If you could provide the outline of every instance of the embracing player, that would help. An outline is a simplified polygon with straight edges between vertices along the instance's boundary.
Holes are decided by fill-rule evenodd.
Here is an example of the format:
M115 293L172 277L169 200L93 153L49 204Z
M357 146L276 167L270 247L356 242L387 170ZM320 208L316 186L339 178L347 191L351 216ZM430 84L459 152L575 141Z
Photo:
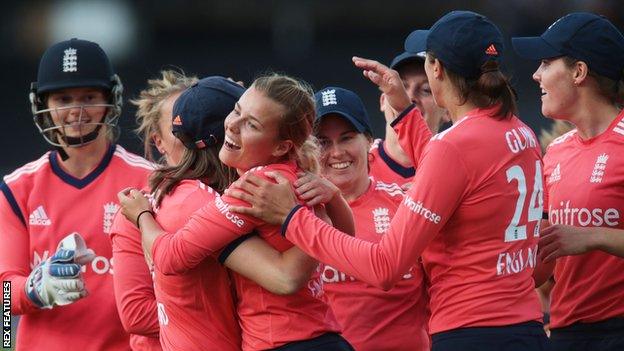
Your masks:
M54 146L53 151L5 176L0 186L0 242L0 277L12 282L12 314L21 315L16 342L18 350L130 350L128 335L123 329L115 307L112 279L111 245L107 233L117 210L116 193L127 186L144 187L152 164L114 144L122 102L122 85L105 53L98 44L84 40L72 39L50 46L41 58L36 82L32 86L30 97L36 125L47 142ZM95 258L80 269L72 258L72 252L62 259L53 255L61 238L73 232L80 234L95 254Z

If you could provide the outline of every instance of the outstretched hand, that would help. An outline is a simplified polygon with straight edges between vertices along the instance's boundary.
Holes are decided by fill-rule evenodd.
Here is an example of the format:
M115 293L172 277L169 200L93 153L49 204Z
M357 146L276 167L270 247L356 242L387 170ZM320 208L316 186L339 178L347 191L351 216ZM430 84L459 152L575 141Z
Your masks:
M411 101L406 91L398 72L378 62L378 61L366 59L354 56L352 59L356 67L363 69L363 75L379 87L379 88L385 95L388 103L397 115L411 105Z
M121 208L121 212L127 219L133 223L138 226L136 222L139 214L144 211L151 211L152 207L150 203L148 198L140 191L136 189L132 188L127 188L118 193L118 197Z
M238 206L230 206L229 211L253 216L271 224L280 225L284 223L291 210L298 204L297 199L290 183L281 173L276 171L264 173L269 177L275 180L276 184L251 173L243 176L224 192L224 195L233 197L249 203L252 207Z

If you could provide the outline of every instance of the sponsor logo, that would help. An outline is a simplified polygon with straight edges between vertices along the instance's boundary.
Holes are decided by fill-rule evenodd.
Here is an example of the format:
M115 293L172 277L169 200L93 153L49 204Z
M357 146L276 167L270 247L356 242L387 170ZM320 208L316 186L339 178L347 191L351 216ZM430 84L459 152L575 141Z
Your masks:
M221 198L222 197L216 197L215 200L215 204L220 213L224 215L227 219L236 225L237 227L242 228L245 223L244 220L229 211L229 205L224 202Z
M536 246L521 249L513 252L504 252L499 254L496 265L497 273L498 276L503 275L517 274L528 268L535 269L537 262L537 244Z
M102 256L96 256L91 262L84 265L81 268L82 273L86 273L88 269L99 275L109 274L113 274L113 258L109 258ZM33 261L30 266L31 270L42 262L46 260L50 257L50 252L45 249L41 255L36 251L33 252Z
M414 201L410 196L405 196L403 203L405 206L413 212L422 216L428 220L436 224L439 224L441 220L441 216L423 206L422 202L418 201Z
M119 205L113 202L109 202L102 207L104 207L103 220L103 232L107 234L110 234L111 226L112 228L113 220L115 215L119 209Z
M559 224L586 227L589 226L601 226L605 225L615 227L619 225L620 214L618 210L614 208L610 208L606 209L598 208L593 209L570 207L570 201L560 201L560 208L552 208L550 205L548 210L549 218L549 222L553 224Z
M42 226L49 226L51 225L51 221L48 217L42 205L39 205L29 216L29 224L31 225Z
M590 183L601 183L603 178L609 156L605 153L602 154L598 156L591 175L590 179Z
M62 59L62 66L63 72L77 72L77 61L78 59L77 54L77 50L73 48L69 48L65 50L64 51L64 55Z
M329 283L327 284L346 282L353 282L357 280L357 279L345 273L344 273L333 267L325 264L322 271L321 275L321 279L323 283ZM403 275L402 279L407 280L413 278L413 271L414 267L411 267L407 273Z
M559 181L561 178L560 164L558 163L555 168L554 170L549 177L547 181L550 184Z
M386 233L390 226L391 220L389 214L389 208L377 208L372 211L373 213L373 219L375 227L375 232L378 234L382 234Z
M490 44L486 50L485 51L486 54L490 56L498 56L498 52L495 47L494 44Z

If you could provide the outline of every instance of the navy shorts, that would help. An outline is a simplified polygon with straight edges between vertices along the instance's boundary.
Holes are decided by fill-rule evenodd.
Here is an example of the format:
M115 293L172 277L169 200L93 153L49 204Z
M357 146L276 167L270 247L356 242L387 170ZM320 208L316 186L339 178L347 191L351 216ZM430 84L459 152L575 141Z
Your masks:
M490 351L494 350L501 351L550 351L550 343L544 331L542 323L532 321L508 326L496 327L477 327L461 328L439 333L432 335L432 351Z
M292 342L272 350L287 351L354 351L353 347L340 335L336 333L325 333L315 338L301 341Z
M615 318L593 323L576 323L568 327L552 329L551 333L552 351L619 351L624 350L624 318Z

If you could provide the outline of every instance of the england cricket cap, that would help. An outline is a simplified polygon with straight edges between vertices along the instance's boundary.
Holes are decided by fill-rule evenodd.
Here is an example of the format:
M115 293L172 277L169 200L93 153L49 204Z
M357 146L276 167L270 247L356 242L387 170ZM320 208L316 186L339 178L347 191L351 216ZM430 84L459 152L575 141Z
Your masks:
M423 51L418 53L404 52L396 56L391 62L389 68L393 69L398 71L405 65L412 63L422 65L427 54Z
M182 141L188 149L201 149L206 147L222 145L224 138L224 121L228 114L233 110L235 105L245 90L243 87L223 77L217 76L211 76L200 80L181 94L174 104L173 111L172 130L175 136Z
M409 35L405 42L405 50L412 53L431 52L442 62L447 69L465 78L477 78L481 73L481 67L488 61L501 61L504 48L503 38L499 29L488 19L484 16L470 11L452 11L441 18L428 30L416 30Z
M372 129L370 125L369 118L363 103L359 96L352 91L338 87L327 87L322 89L315 94L316 110L316 125L322 120L322 118L330 114L338 114L351 123L359 133L367 133L372 135Z
M566 15L555 22L539 37L520 37L512 38L512 44L517 54L523 58L538 60L566 56L585 62L590 68L598 74L617 81L622 78L624 66L624 38L621 32L609 21L605 17L590 13L580 12Z
M83 87L95 87L110 90L114 84L114 73L113 68L106 54L98 44L94 42L74 38L54 44L48 48L42 56L39 64L37 82L33 84L33 89L39 94L61 89Z

